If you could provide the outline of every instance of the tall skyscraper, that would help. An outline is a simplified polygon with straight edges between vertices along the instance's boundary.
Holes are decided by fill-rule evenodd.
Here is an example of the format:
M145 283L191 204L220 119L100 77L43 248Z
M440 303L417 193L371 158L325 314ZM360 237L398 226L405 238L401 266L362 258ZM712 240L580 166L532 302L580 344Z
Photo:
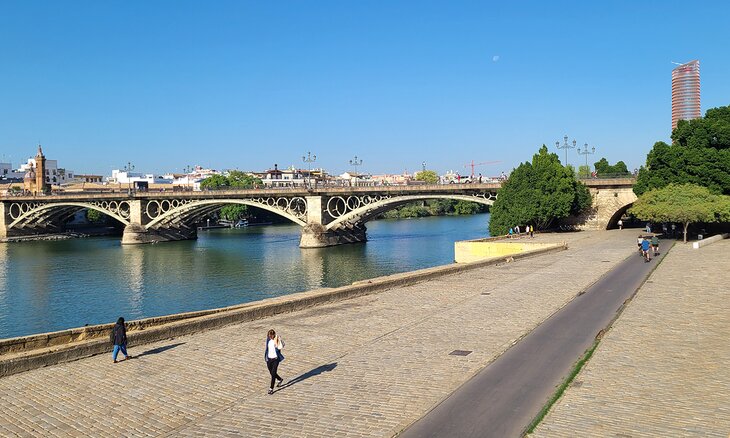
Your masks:
M700 100L700 79L699 60L694 60L676 67L672 72L672 131L676 128L679 119L688 120L701 117Z

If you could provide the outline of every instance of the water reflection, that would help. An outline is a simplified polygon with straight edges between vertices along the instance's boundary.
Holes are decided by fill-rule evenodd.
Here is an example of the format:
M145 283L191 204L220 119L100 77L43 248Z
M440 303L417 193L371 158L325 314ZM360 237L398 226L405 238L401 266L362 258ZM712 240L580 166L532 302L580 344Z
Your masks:
M295 225L272 226L214 230L200 233L198 240L135 246L122 246L117 238L100 238L50 242L29 242L0 245L0 338L115 321L120 316L133 319L226 306L322 287L335 287L373 277L449 263L453 260L453 241L485 236L485 215L464 217L427 218L414 220L368 222L368 242L320 249L302 249L298 247L300 228Z
M136 245L121 245L122 261L122 268L124 272L123 281L126 286L131 292L129 295L129 302L130 310L135 314L142 314L143 300L144 296L145 260L145 247Z

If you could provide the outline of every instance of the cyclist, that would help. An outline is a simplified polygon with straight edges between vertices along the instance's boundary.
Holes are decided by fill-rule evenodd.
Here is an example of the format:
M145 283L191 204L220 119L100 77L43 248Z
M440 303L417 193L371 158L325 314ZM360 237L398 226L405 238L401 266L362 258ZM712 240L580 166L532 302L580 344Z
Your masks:
M650 247L650 241L645 237L642 242L641 245L642 253L646 262L649 262L651 259L649 251Z
M651 243L650 241L653 251L653 253L655 257L659 255L659 240L657 236L655 234L651 239Z

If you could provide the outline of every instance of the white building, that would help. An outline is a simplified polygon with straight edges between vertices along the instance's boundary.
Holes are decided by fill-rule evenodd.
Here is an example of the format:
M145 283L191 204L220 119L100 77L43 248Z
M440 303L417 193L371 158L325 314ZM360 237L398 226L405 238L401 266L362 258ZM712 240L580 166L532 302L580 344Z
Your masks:
M13 170L11 163L0 163L0 178L7 179L16 178L21 179L24 177L25 173L17 170Z
M127 171L117 170L112 170L112 176L107 180L111 183L126 184L132 184L136 182L146 182L149 184L172 184L174 180L153 175L155 174L146 174Z

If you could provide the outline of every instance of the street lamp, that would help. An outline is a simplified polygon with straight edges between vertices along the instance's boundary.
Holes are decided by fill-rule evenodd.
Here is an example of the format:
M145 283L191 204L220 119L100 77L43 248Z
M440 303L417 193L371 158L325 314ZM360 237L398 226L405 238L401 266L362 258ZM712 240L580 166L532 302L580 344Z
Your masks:
M186 175L186 181L185 188L186 190L190 190L190 175L193 169L193 166L187 164L183 170L185 171Z
M349 160L349 164L353 167L354 171L354 174L357 175L357 167L363 164L363 160L358 158L356 154L353 159ZM352 178L351 179L351 186L353 185Z
M136 167L130 162L128 162L126 166L122 167L125 172L128 182L128 194L132 193L131 183L131 179L129 173Z
M302 161L308 163L308 170L307 179L311 179L311 163L315 162L316 160L316 155L312 155L311 152L307 152L307 156L302 156ZM306 179L305 181L305 187L307 186Z
M595 154L595 147L596 146L592 147L591 151L588 150L588 145L589 144L585 143L583 151L581 151L580 147L576 148L579 155L584 155L585 157L586 163L586 167L588 167L588 155Z
M556 147L559 149L565 149L565 166L567 166L568 165L567 152L569 148L575 148L577 143L575 139L572 142L572 147L568 142L568 137L566 134L564 137L564 144L561 146L559 141L556 142Z

